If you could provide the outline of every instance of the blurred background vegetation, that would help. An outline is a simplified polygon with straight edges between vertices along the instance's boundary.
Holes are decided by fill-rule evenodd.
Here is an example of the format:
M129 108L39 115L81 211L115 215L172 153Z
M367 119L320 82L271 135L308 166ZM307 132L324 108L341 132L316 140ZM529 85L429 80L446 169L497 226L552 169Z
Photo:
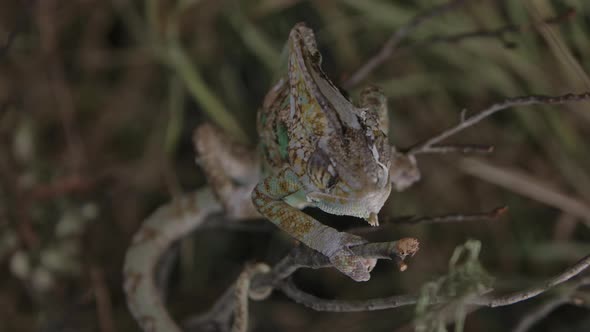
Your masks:
M380 49L391 33L418 13L443 1L439 0L401 1L369 0L256 0L238 1L198 0L134 1L115 0L37 1L2 1L0 12L0 331L138 331L127 310L122 292L121 266L126 245L143 219L160 204L183 192L206 184L201 172L195 165L190 132L202 121L214 121L237 139L256 144L255 113L268 88L283 72L283 47L291 27L302 20L315 29L327 74L340 84ZM369 238L385 241L410 235L421 239L421 250L403 274L393 264L380 262L369 283L355 283L333 270L299 272L296 281L306 290L325 297L356 299L418 292L422 284L446 274L453 249L470 238L481 240L481 261L500 289L516 290L549 277L590 252L590 152L590 112L588 103L508 110L453 138L451 142L493 144L497 149L475 164L459 155L428 155L418 158L423 180L405 192L393 194L381 217L486 211L505 204L511 211L500 220L459 224L405 226L388 224ZM366 81L382 87L389 98L392 142L401 147L408 147L456 123L463 108L473 112L509 96L590 91L590 80L584 71L590 68L590 2L583 0L473 1L423 24L406 39L395 56L377 69ZM180 321L207 309L235 278L246 260L277 261L293 243L284 235L260 221L242 230L205 230L184 239L173 268L168 295L169 308ZM252 306L253 331L392 331L413 321L413 307L377 312L345 314L315 312L278 295ZM481 309L467 318L465 331L503 331L512 328L527 311L542 302L542 298L499 309ZM585 309L567 304L547 317L536 331L590 331L590 316ZM471 38L456 42L425 43L432 37L501 27L511 24L528 27L519 33L507 33L498 38ZM565 13L576 12L548 25L538 21ZM309 211L325 221L331 218L316 211ZM349 91L354 100L362 84ZM356 219L339 224L359 225Z

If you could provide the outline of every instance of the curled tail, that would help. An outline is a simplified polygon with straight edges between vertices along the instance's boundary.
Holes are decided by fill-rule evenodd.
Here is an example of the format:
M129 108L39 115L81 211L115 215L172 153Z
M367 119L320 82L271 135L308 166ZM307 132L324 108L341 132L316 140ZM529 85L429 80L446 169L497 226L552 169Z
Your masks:
M212 214L222 212L222 207L216 199L209 187L205 187L160 207L145 220L134 236L125 256L123 271L124 277L124 290L126 294L129 309L144 331L164 332L181 332L180 328L174 321L166 309L155 282L155 270L162 255L169 248L172 243L198 227Z

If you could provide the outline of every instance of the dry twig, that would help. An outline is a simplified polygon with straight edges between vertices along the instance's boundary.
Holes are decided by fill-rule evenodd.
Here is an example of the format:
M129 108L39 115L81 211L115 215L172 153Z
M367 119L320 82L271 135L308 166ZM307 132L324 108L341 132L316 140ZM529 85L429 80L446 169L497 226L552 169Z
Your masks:
M565 304L569 304L580 305L585 303L578 301L577 295L579 288L590 285L590 277L582 278L573 283L568 289L558 292L558 295L533 309L532 311L525 315L523 317L513 331L514 332L526 332L537 323L543 319L554 310Z
M471 154L475 153L482 154L488 154L494 152L495 148L493 145L487 145L465 144L449 144L445 145L434 145L428 149L428 152L423 152L426 153L445 154L450 153L454 153Z
M389 221L388 222L396 224L423 224L446 223L450 223L474 221L496 220L502 216L508 211L508 207L502 206L503 207L498 207L488 212L484 212L469 214L451 214L428 217L429 216L423 217L412 216L404 217L396 217Z
M565 304L570 303L570 299L560 297L546 302L536 308L531 312L525 315L523 318L515 328L512 332L525 332L529 330L532 326L544 318L553 311L559 307Z
M590 91L578 94L568 94L557 96L532 95L509 98L501 102L495 103L482 111L466 118L462 114L461 120L458 124L423 142L415 145L404 151L409 155L413 155L427 153L433 153L437 151L436 145L451 136L478 123L488 117L498 112L512 107L542 104L562 104L570 102L586 101L590 99Z
M384 44L379 52L372 57L363 65L351 75L351 76L343 85L344 89L348 89L355 86L363 80L378 67L391 57L398 46L406 37L418 27L429 20L456 8L466 2L466 0L454 0L447 3L435 6L428 10L419 13L408 22L393 33L390 37Z
M448 35L435 35L417 42L410 46L410 48L414 48L426 46L430 46L434 44L449 43L459 43L467 40L476 39L497 39L503 42L505 46L511 48L516 46L515 44L505 39L507 34L528 32L534 29L541 24L558 24L575 16L576 12L574 8L567 8L564 12L552 17L532 23L520 25L518 24L510 24L493 29L483 29Z
M283 293L296 302L304 305L318 311L343 312L355 312L381 310L416 304L419 297L418 295L402 295L366 300L351 301L322 299L300 290L291 282L282 282L279 287ZM590 254L558 275L544 282L540 285L524 290L505 295L493 296L483 296L469 300L469 304L488 307L497 307L510 305L527 300L545 292L577 275L590 266ZM432 304L443 303L452 299L440 298L435 298Z
M445 4L434 7L429 10L419 13L415 16L407 23L398 29L384 44L379 52L372 57L353 73L348 80L343 83L344 88L349 89L357 85L364 80L377 68L393 56L396 50L400 49L399 45L413 31L424 23L431 19L441 15L462 5L466 1L459 1L455 0ZM404 49L411 49L445 43L459 43L467 40L478 39L497 39L503 42L505 46L511 48L516 46L515 44L506 40L506 35L510 33L521 33L533 30L539 25L558 24L573 17L577 12L572 8L568 8L562 13L552 17L529 24L509 24L493 29L482 29L447 35L435 35L420 41L414 43Z

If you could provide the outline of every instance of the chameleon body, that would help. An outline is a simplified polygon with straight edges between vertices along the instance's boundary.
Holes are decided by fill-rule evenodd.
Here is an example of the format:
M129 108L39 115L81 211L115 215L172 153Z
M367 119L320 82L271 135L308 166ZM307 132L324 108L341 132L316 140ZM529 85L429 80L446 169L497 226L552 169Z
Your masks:
M288 74L275 85L266 96L257 118L260 146L259 153L229 140L220 130L209 124L202 125L195 131L194 144L198 153L198 161L207 176L210 186L163 206L146 219L134 237L125 257L124 268L125 290L130 310L144 331L176 332L180 329L165 309L154 279L155 270L161 255L173 242L200 226L209 215L223 211L230 219L239 220L263 216L301 242L327 256L335 268L357 281L368 280L377 260L355 256L349 247L365 243L363 238L328 227L302 212L300 208L311 204L331 214L355 216L366 219L371 225L378 225L377 214L388 197L392 187L401 190L420 178L414 159L398 153L387 142L388 122L386 100L378 89L371 87L362 91L360 107L353 105L328 78L321 69L321 60L312 30L300 22L291 31L288 43L289 51ZM244 302L243 293L238 300Z

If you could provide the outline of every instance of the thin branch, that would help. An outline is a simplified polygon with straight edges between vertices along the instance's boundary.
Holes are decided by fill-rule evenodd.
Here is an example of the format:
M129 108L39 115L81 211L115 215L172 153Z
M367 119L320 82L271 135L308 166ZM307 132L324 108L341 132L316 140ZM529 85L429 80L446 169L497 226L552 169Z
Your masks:
M570 299L561 297L559 297L546 302L539 306L529 313L525 315L514 329L513 332L525 332L527 331L553 311L559 307L565 304L570 303Z
M425 141L409 148L406 152L409 155L413 155L427 152L437 144L449 137L455 134L478 123L488 117L502 110L517 106L524 106L542 104L560 104L590 100L590 92L585 92L580 94L568 94L557 96L532 95L509 98L501 102L494 104L480 112L473 115L461 121L456 125Z
M296 287L294 283L290 280L281 282L278 287L285 295L294 301L305 306L317 311L336 312L355 312L372 311L389 309L416 304L419 298L419 295L400 295L382 298L378 298L369 300L351 300L347 301L322 299L311 294L305 292Z
M447 3L432 7L432 8L419 13L393 33L390 37L384 44L379 52L372 57L363 65L353 73L349 79L343 83L343 88L348 89L355 86L367 77L372 72L391 57L396 49L403 40L407 38L409 34L424 23L432 19L456 8L466 2L466 0L454 0Z
M420 295L400 295L388 297L354 301L332 300L323 299L307 293L299 289L291 282L280 282L278 287L284 294L296 302L304 305L318 311L343 312L352 312L369 311L389 309L416 304ZM548 280L539 286L507 295L479 297L469 300L467 304L489 307L494 307L505 306L520 302L534 297L566 281L580 273L590 266L590 254L560 274ZM434 298L430 304L444 303L452 299L442 298Z
M320 253L305 246L298 246L292 250L289 254L273 266L270 273L256 276L252 281L252 289L255 290L271 286L276 286L279 282L288 278L296 271L301 268L307 268L316 269L330 267L332 266L327 257ZM403 238L397 241L374 243L368 243L361 245L352 247L351 250L355 255L369 259L383 259L394 260L400 264L400 270L404 270L403 260L408 256L412 256L419 250L419 242L414 238Z
M504 216L508 211L508 206L501 206L493 209L487 212L481 212L469 214L449 214L434 216L417 216L413 215L405 216L399 216L382 219L382 226L393 225L409 225L442 223L442 224L463 222L486 221L494 221ZM350 229L350 231L356 234L366 234L375 232L380 230L379 228L368 226L361 226Z
M490 307L497 307L511 305L534 297L572 278L580 273L590 266L590 255L588 255L560 274L546 281L540 285L523 291L515 292L510 294L484 299L481 302L473 303L478 305Z
M590 284L590 277L586 277L578 280L575 282L565 290L560 292L557 296L536 307L532 311L527 314L526 313L512 332L526 332L537 323L543 319L557 308L565 304L582 305L584 301L580 301L577 298L579 288Z
M412 48L430 46L434 44L447 43L459 43L471 39L498 39L503 42L506 47L515 47L516 45L510 42L505 39L506 35L512 33L521 33L533 30L534 29L541 24L558 24L575 16L576 12L574 8L567 8L564 12L552 17L540 21L522 25L516 24L510 24L493 29L483 29L448 35L435 35L413 44L409 47Z
M396 217L386 221L386 222L396 224L423 224L446 223L477 221L496 220L506 214L509 208L503 205L502 207L498 207L488 212L484 212L469 214L452 214L429 217L428 216L424 217L411 216L405 217Z
M366 78L378 67L393 56L396 50L401 49L400 44L410 33L425 22L459 6L465 1L451 1L451 2L438 6L417 15L405 25L399 28L384 44L379 52L372 57L363 65L353 73L349 79L342 84L344 88L349 89L357 85ZM435 35L412 44L407 47L403 47L405 50L445 43L459 43L467 40L478 39L498 39L503 42L505 46L511 48L516 46L515 44L506 40L505 35L512 33L522 33L532 30L541 24L558 24L573 17L576 13L575 9L571 8L567 8L564 12L552 17L540 21L522 25L516 24L509 24L493 29L482 29L447 35Z
M482 154L488 154L494 152L495 148L493 145L487 145L465 144L450 144L446 145L434 145L420 152L423 154L428 154L426 153L437 154L458 153L467 154L475 154L473 153Z
M227 331L230 327L230 321L233 313L235 302L235 285L230 285L217 300L210 310L206 312L185 320L183 324L182 324L185 331L193 331L197 332L212 331Z

